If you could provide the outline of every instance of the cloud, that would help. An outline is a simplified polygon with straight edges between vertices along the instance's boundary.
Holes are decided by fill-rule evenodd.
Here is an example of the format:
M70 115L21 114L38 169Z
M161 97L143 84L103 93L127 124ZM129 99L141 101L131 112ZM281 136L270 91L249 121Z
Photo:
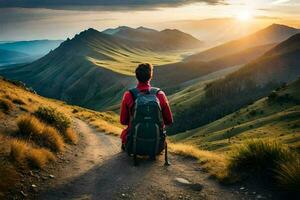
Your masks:
M10 8L14 7L19 8L46 8L51 9L74 10L112 10L117 9L115 10L138 9L151 9L159 7L174 7L194 3L206 3L212 5L221 4L225 4L225 0L0 0L0 8Z
M260 15L255 16L256 19L265 19L274 20L278 20L282 18L274 16Z
M277 4L281 4L289 2L291 0L276 0L271 3L276 5Z

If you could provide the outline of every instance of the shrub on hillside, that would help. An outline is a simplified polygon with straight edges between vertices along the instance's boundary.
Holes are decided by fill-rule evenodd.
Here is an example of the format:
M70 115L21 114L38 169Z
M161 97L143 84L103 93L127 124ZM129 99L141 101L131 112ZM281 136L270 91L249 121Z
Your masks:
M279 96L278 95L275 91L272 91L268 96L268 100L271 101L277 100L275 99Z
M14 106L10 100L6 99L0 99L0 111L1 109L4 113L8 114L14 107Z
M34 113L35 116L41 120L57 128L59 131L64 132L65 132L70 125L71 123L70 119L65 115L63 113L59 112L54 109L50 107L39 107Z
M75 113L73 114L80 112L76 109L73 109L72 113Z
M24 141L13 139L11 139L10 142L11 149L10 152L10 158L15 162L24 166L28 166L36 168L42 168L50 161L51 161L55 160L55 156L49 151L43 148L35 148L33 147L28 143Z
M299 192L300 180L300 162L298 153L291 150L286 146L277 142L273 141L253 140L242 145L235 150L229 162L228 168L231 174L236 173L246 172L259 175L265 180L272 181L277 181L277 186L284 190L295 192Z
M251 110L249 113L249 115L254 116L258 113L257 112L256 110Z
M35 117L31 115L24 115L19 119L17 123L19 130L19 136L23 137L33 142L42 147L46 147L55 152L62 151L64 147L64 143L62 138L60 134L59 134L57 130L45 124L40 121Z
M290 103L292 102L297 103L297 100L296 100L289 94L288 93L282 94L281 95L274 91L268 96L268 101L274 103L280 103L278 104L286 103Z
M300 161L299 157L284 163L280 163L276 170L276 178L280 187L287 191L293 191L291 192L298 191L299 194L300 192Z
M19 136L27 138L30 138L35 135L41 133L44 127L44 124L40 122L37 118L31 115L23 115L18 119L17 123L18 129L19 127L18 136Z
M275 169L279 162L284 162L290 160L293 155L291 151L286 147L277 142L273 141L253 140L241 145L234 151L231 157L230 164L229 168L236 170L250 171L254 171L266 175L274 172L273 170Z

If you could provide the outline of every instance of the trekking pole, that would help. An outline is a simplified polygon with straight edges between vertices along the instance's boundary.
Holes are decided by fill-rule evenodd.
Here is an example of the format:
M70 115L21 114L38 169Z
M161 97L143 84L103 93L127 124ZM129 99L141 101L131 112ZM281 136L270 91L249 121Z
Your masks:
M167 140L165 143L165 164L163 165L167 166L171 165L170 164L168 160L168 149Z

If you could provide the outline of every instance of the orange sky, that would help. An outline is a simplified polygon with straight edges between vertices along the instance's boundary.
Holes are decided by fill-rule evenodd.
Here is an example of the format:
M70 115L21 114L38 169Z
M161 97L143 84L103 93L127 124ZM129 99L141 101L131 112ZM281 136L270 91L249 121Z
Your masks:
M24 40L48 38L51 39L64 39L68 37L72 37L77 33L90 27L100 30L110 27L114 27L122 25L126 25L134 27L142 26L146 26L158 29L169 28L177 28L192 34L199 38L209 34L223 27L228 27L232 30L233 34L242 35L258 29L273 23L280 23L300 28L300 0L220 0L221 3L212 4L210 3L184 3L175 6L169 5L148 5L141 8L132 7L110 8L102 9L91 7L87 9L82 7L68 8L62 7L58 8L45 8L33 7L25 8L0 6L0 40Z

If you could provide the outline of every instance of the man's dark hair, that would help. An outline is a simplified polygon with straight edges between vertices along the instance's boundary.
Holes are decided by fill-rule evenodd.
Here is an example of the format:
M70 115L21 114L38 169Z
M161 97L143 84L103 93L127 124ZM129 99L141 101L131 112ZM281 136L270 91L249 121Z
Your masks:
M143 82L144 83L148 81L152 78L153 68L153 66L151 64L147 63L141 63L143 64L139 64L135 71L136 77L139 82Z

